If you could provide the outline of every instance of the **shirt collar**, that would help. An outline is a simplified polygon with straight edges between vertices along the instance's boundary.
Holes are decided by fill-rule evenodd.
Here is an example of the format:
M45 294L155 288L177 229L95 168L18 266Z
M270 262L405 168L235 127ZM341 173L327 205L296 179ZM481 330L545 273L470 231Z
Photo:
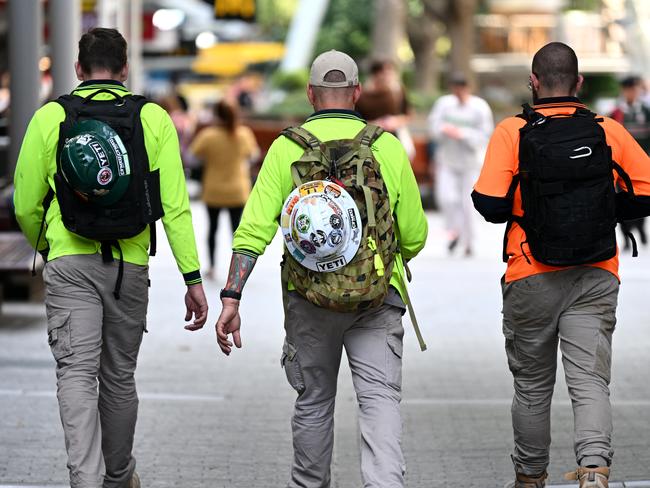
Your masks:
M306 121L308 122L315 119L328 118L348 118L357 119L360 121L365 122L361 114L356 111L352 110L344 109L327 109L321 110L315 112L308 117Z
M111 79L95 79L91 80L87 80L82 82L78 85L77 89L83 88L87 86L100 84L104 85L106 84L111 85L115 85L124 88L124 84L119 81Z
M566 106L585 106L580 100L580 99L574 96L560 96L556 97L552 97L542 98L537 100L534 106L535 109L542 108L550 108L550 106L559 106L557 105Z

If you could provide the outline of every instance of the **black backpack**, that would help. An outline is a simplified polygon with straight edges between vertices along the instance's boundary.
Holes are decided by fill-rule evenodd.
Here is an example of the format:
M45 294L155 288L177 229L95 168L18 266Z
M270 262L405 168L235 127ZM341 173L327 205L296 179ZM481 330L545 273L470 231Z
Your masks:
M155 222L164 215L160 194L160 182L158 170L150 171L149 161L145 146L142 123L140 118L141 108L150 101L143 96L135 95L122 96L108 89L101 89L84 98L73 95L64 95L55 100L65 109L65 118L59 129L59 138L56 155L57 171L54 176L55 192L50 191L44 200L45 215L55 193L61 212L63 223L69 231L86 238L100 242L104 262L112 261L112 247L116 247L122 256L118 240L134 237L150 226L150 255L155 255L156 246ZM83 201L75 195L74 191L61 175L59 157L68 136L76 123L87 119L101 120L113 128L119 135L126 148L131 164L131 178L127 190L119 201L109 206L102 206ZM123 269L123 259L120 257L120 268L114 294L118 297ZM102 92L111 93L116 98L109 100L94 100L93 97Z
M617 171L625 181L628 191L632 192L632 185L628 175L612 159L611 148L607 145L605 132L599 122L604 120L585 108L579 108L572 114L544 116L525 103L523 113L518 115L528 123L520 129L519 156L519 173L513 180L510 196L519 183L524 217L512 217L526 232L528 246L535 259L543 264L554 266L571 266L598 262L614 257L616 253L616 239L615 228L617 224L613 170Z
M163 215L160 197L160 184L158 171L151 172L145 145L140 113L142 108L148 101L145 97L134 95L122 97L106 89L102 89L85 98L72 95L63 95L56 100L65 110L66 116L59 129L59 141L56 154L57 172L54 177L56 194L65 227L70 231L86 238L102 242L130 238L137 235ZM118 133L126 148L132 165L132 174L129 186L120 200L111 206L105 207L80 200L61 175L59 157L69 133L76 123L86 119L95 119L106 123ZM91 98L101 92L108 92L116 96L114 100L95 100Z

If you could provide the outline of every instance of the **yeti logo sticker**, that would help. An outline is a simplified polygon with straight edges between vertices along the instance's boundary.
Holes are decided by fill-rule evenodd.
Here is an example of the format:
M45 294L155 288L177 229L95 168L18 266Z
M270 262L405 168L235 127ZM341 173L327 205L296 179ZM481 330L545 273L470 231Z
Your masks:
M109 163L106 153L100 144L96 141L90 141L89 145L95 155L95 156L100 167L108 167Z
M327 272L334 271L341 268L347 264L347 262L344 256L337 256L336 258L329 261L319 262L316 263L318 270L322 272Z

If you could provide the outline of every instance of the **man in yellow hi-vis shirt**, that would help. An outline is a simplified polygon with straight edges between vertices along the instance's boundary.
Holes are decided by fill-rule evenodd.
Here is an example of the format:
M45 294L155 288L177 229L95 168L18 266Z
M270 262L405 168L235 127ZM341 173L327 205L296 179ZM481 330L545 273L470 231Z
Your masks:
M219 345L225 354L230 354L233 343L227 337L232 334L234 345L241 348L239 302L246 281L256 261L274 237L280 220L287 245L282 273L286 337L281 360L290 384L298 393L292 425L294 456L289 487L313 488L330 486L330 468L333 443L333 417L338 373L343 346L347 354L359 403L359 420L362 438L362 474L365 487L404 487L404 460L401 447L401 420L399 405L401 397L402 317L407 299L403 278L403 262L416 256L426 243L427 225L416 181L405 150L394 136L368 124L353 110L361 92L356 63L343 52L329 51L318 56L312 66L307 95L316 112L300 127L284 131L269 150L234 237L230 274L221 296L223 308L216 325ZM349 250L359 235L363 235L354 258ZM328 255L322 250L329 246L333 253ZM335 287L338 276L341 288Z
M71 93L45 105L35 113L25 135L16 168L14 201L17 219L29 242L48 260L44 270L49 343L57 365L57 394L66 443L71 488L136 488L140 486L132 450L138 403L134 377L139 349L145 329L148 298L148 252L155 253L155 222L160 216L179 269L187 286L185 320L195 320L184 328L197 331L205 324L208 309L202 285L189 205L176 132L169 116L158 106L128 92L123 84L128 74L126 41L116 29L96 28L81 36L76 73L82 83Z

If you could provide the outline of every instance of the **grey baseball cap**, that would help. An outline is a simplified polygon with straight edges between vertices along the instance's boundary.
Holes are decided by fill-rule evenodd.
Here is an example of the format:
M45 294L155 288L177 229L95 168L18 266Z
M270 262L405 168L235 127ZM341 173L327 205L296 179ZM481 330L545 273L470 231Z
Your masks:
M348 55L342 52L334 50L330 50L321 54L313 61L310 73L309 84L313 86L331 87L332 88L357 86L359 84L358 75L358 68L354 60ZM325 76L332 71L341 71L345 76L345 81L329 82L324 80Z

